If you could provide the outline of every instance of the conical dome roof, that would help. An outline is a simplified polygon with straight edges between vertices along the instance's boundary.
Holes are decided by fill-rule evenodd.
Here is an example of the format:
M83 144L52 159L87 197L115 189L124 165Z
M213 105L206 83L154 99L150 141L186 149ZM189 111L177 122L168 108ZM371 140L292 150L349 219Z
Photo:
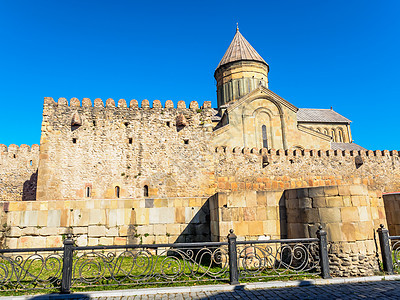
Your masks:
M237 27L236 33L231 43L223 57L217 67L217 70L221 66L235 61L248 60L261 62L269 66L264 60L242 35Z

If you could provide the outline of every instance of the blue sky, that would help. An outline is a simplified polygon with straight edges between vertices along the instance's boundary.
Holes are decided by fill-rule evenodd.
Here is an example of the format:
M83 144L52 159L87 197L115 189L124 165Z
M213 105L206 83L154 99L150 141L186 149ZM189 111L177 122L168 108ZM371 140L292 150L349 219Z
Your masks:
M352 134L355 142L369 149L400 149L399 137L400 61L400 0L375 1L312 1L302 0L245 2L241 1L71 1L0 1L0 119L3 125L0 134L0 144L29 144L40 143L43 97L87 98L136 99L184 101L211 101L216 108L214 71L234 36L237 21L243 35L270 65L269 88L299 108L331 108L352 120Z

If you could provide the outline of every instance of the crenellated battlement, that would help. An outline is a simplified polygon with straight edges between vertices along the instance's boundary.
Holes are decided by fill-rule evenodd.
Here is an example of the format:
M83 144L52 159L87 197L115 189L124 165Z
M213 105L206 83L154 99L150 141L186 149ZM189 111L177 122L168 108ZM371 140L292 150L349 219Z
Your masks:
M211 101L204 101L201 107L197 101L191 101L187 108L185 101L179 101L175 107L173 101L169 100L165 101L164 108L160 100L153 100L151 107L150 105L150 101L146 99L142 99L140 107L139 102L135 99L129 100L129 106L127 105L127 101L124 99L119 99L117 102L110 98L106 100L105 105L102 99L96 98L92 103L91 99L87 98L83 98L81 102L78 98L71 98L69 102L66 98L59 98L57 102L51 97L44 97L44 105L48 104L61 106L78 107L89 107L110 108L133 109L186 109L188 108L195 111L199 109L211 109Z
M35 144L34 144L31 146L25 144L21 144L20 146L14 144L10 144L7 148L7 145L1 144L0 145L0 153L39 153L39 145Z
M267 155L273 157L275 156L280 157L353 157L357 156L366 157L400 157L400 151L394 150L342 150L330 150L308 149L303 150L295 149L283 150L285 149L269 149L263 148L259 149L257 148L237 147L233 148L224 146L219 146L215 148L215 152L217 153L236 154L234 155L244 154Z

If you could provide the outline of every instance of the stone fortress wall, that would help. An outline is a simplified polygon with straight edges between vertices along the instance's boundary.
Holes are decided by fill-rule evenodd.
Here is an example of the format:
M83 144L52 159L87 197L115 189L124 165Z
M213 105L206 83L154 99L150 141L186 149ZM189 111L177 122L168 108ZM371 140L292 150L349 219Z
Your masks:
M30 146L26 145L17 146L12 144L7 147L6 145L0 144L0 201L36 200L37 171L39 160L39 145L34 145Z
M378 151L298 150L216 147L212 146L212 116L215 112L207 101L201 108L194 100L187 109L184 102L180 101L177 108L168 100L163 108L160 101L155 100L151 109L148 100L143 100L140 109L136 100L132 100L128 109L125 100L120 100L117 108L112 99L107 99L106 108L100 99L96 99L93 107L89 99L71 99L70 104L62 97L56 104L52 98L45 98L40 153L37 145L30 146L0 145L0 170L0 201L34 200L37 179L37 200L48 200L100 198L108 199L117 198L116 187L120 189L119 198L143 198L143 188L147 185L150 197L208 197L217 192L221 192L251 189L256 190L270 190L342 184L364 184L384 192L400 191L400 160L398 151ZM76 121L81 125L71 125ZM88 198L87 189L91 192Z

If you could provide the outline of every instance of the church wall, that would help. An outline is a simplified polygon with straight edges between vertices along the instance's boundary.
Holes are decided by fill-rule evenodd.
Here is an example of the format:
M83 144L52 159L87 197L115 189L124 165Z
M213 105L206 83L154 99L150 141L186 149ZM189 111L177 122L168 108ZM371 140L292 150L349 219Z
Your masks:
M331 140L334 142L343 142L347 143L352 142L350 130L349 126L347 124L327 123L299 123L304 126L317 131L325 134L334 138Z
M38 200L100 198L117 198L117 186L121 198L135 198L144 196L144 186L148 186L149 196L167 197L184 196L200 196L212 194L213 182L213 151L211 145L211 104L207 101L202 109L193 101L188 109L183 101L178 102L178 108L174 108L171 101L167 102L167 108L162 108L160 101L155 100L152 109L146 99L139 108L136 100L131 101L129 109L124 100L120 100L117 108L112 99L108 99L105 108L101 99L96 99L93 107L89 99L83 99L83 107L78 99L72 98L70 106L62 97L56 104L52 98L45 99L43 116L37 196ZM81 126L71 126L72 119L81 122ZM88 187L90 191L90 197L86 196Z
M39 156L39 145L34 145L30 146L26 145L16 146L18 145L9 145L11 146L0 145L0 200L36 200L36 190L37 172Z

